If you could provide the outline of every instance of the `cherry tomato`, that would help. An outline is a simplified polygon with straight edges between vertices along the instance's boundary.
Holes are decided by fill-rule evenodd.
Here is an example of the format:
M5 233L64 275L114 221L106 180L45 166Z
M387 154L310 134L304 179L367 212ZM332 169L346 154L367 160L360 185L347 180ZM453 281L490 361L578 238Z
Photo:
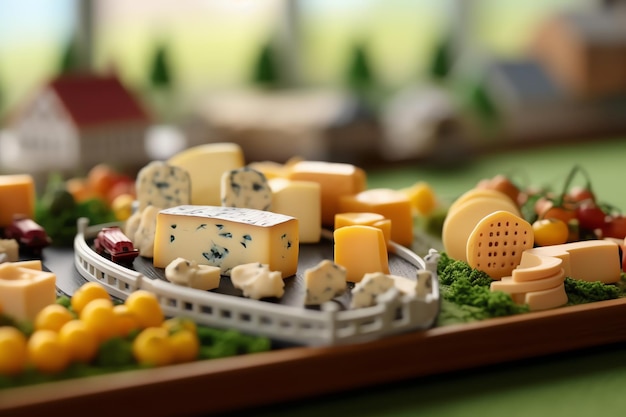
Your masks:
M606 213L591 200L584 200L577 205L576 212L576 218L578 219L580 227L587 230L595 230L604 227L606 220Z
M565 208L565 207L553 205L539 215L540 218L549 219L553 218L554 219L558 219L566 224L571 221L576 219L576 212L573 210Z
M588 187L578 186L573 186L566 195L564 200L569 203L578 203L587 200L594 202L596 201L595 194Z
M620 239L624 239L626 236L626 216L620 215L613 216L607 217L605 225L602 228L602 237L610 237Z
M520 189L508 178L505 175L499 174L490 179L483 179L477 184L476 188L487 189L491 189L499 191L507 195L517 204L519 199Z
M559 219L551 218L547 218L543 219L540 219L534 222L532 226L534 233L534 243L538 246L546 246L566 243L569 236L569 229L567 223Z

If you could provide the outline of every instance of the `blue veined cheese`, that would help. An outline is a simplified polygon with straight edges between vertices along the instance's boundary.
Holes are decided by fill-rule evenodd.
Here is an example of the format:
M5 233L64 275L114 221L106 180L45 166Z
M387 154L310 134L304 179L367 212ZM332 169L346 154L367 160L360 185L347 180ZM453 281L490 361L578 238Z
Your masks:
M226 171L222 174L221 181L221 205L225 207L230 207L249 208L261 210L271 210L272 202L272 191L264 174L249 167L244 167Z
M271 271L268 265L254 262L246 264L238 265L232 269L231 278L232 284L237 288L242 290L244 296L249 298L256 299L274 297L281 298L284 294L284 282L279 271Z
M343 267L327 259L319 262L316 266L305 271L305 284L306 288L305 305L319 305L331 300L335 297L344 293L347 289L346 276L346 269Z
M363 308L372 306L376 304L376 297L388 291L389 289L394 287L394 280L386 274L378 272L365 274L362 280L355 285L351 292L352 296L351 305L350 307L354 309L359 308Z
M299 244L298 220L294 217L260 210L230 207L185 205L163 210L158 213L155 237L153 262L155 267L164 268L172 261L179 257L195 261L199 264L219 266L223 275L230 275L231 269L238 265L254 262L268 264L271 271L280 271L283 278L296 274L298 264Z
M189 174L185 169L159 161L153 161L142 168L137 175L136 184L136 189L138 204L138 211L142 211L146 207L150 205L160 208L168 208L191 203L191 182Z

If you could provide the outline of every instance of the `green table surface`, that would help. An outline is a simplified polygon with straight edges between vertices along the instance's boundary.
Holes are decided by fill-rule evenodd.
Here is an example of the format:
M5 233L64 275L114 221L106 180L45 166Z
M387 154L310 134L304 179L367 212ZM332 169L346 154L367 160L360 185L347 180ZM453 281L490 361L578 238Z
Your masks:
M494 416L502 417L525 416L626 416L626 345L621 344L576 351L450 373L401 381L391 384L350 391L235 413L237 415L276 416ZM409 164L368 173L368 187L404 187L421 180L428 181L442 198L451 199L474 186L478 180L500 173L512 174L530 184L562 187L565 177L573 165L580 164L590 173L593 187L599 199L626 210L626 185L624 181L624 162L626 158L626 140L604 140L593 142L566 144L487 155L456 166L437 167L427 163ZM408 361L430 360L417 356L405 358ZM463 356L463 347L459 345L458 354Z

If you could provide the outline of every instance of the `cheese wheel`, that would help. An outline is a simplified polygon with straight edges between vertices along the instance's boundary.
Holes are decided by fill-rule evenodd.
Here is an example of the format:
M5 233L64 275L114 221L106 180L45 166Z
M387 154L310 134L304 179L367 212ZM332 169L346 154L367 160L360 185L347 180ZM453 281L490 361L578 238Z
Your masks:
M506 276L510 276L512 272L520 263L524 250L532 248L534 243L534 237L532 226L524 219L507 211L500 210L484 216L476 225L467 240L466 249L466 260L471 267L485 272L495 279L499 279Z
M452 203L448 209L448 214L454 211L464 203L471 200L475 198L480 198L485 197L502 199L516 204L512 199L502 192L496 190L490 189L484 189L474 188L467 191L459 197Z
M505 199L496 197L475 197L461 204L452 212L448 212L443 224L442 233L442 240L445 252L452 258L458 260L467 261L466 250L468 238L478 222L491 213L498 211L506 211L521 217L519 210L515 204L508 198Z

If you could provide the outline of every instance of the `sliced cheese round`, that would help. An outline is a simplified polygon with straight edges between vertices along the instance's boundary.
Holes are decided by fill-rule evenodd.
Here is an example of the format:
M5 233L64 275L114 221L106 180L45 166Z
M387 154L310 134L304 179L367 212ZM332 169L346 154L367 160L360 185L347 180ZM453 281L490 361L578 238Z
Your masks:
M561 267L560 271L553 275L542 279L522 282L516 282L511 276L504 277L499 281L492 281L490 288L493 291L502 291L511 294L541 291L557 287L563 284L565 277L564 271Z
M563 284L558 287L546 290L526 293L525 301L531 311L543 310L560 307L564 305L569 301Z
M473 188L466 192L460 196L452 203L448 209L448 214L454 211L464 203L471 200L475 198L480 198L485 197L501 199L508 201L516 205L511 198L504 193L496 190L490 189L485 189Z
M508 211L498 210L485 216L477 223L467 239L466 248L466 260L471 267L485 272L494 279L498 279L511 275L513 270L519 266L524 251L533 247L534 237L532 226L525 220L519 216Z
M442 240L445 252L452 258L458 260L467 261L466 250L468 239L476 224L486 216L497 211L506 211L521 217L518 207L509 199L505 199L494 197L475 197L461 204L452 212L448 212L443 224L442 233Z
M517 282L523 282L537 280L552 276L563 270L563 261L559 258L551 256L545 256L532 253L528 251L523 251L519 266L516 269L512 271L512 279Z

